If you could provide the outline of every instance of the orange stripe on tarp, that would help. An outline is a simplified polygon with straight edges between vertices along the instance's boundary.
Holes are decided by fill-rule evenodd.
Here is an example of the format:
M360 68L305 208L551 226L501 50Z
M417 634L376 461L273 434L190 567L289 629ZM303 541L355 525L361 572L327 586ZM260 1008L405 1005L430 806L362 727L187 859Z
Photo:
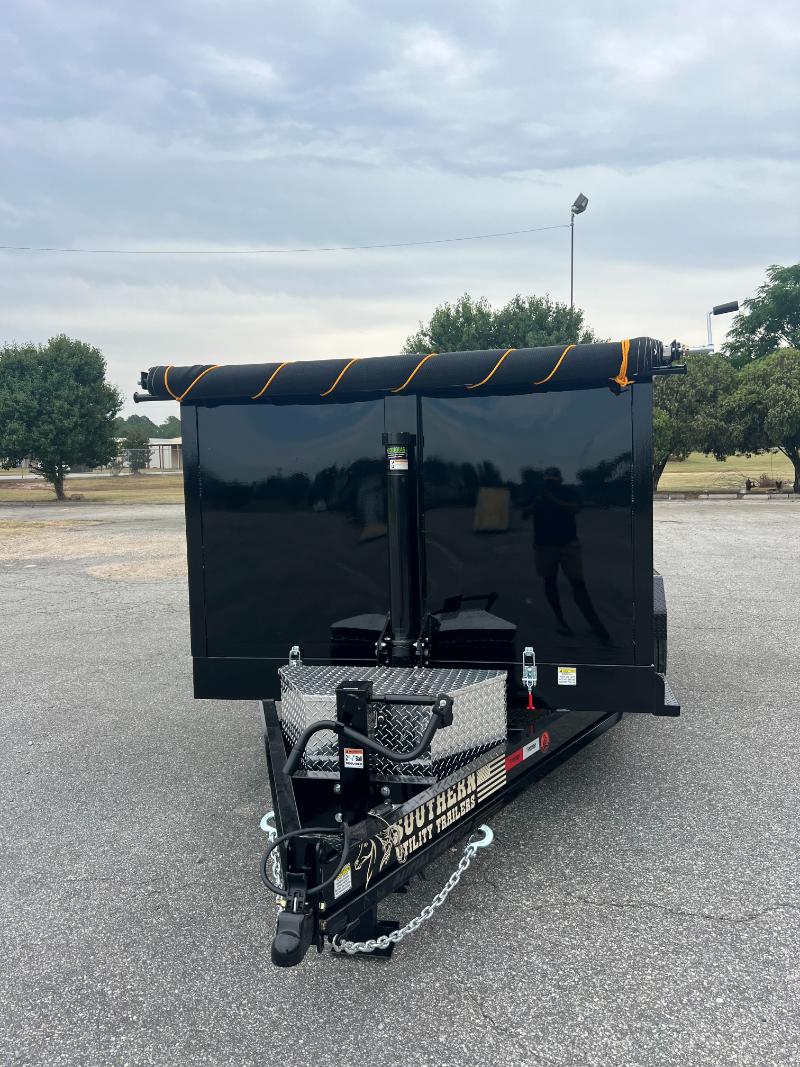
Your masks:
M219 365L214 365L206 368L197 376L180 396L175 398L180 404L183 400L199 381L207 374L214 370L219 369ZM166 383L166 373L165 375L165 385Z
M395 394L398 393L407 387L420 369L424 364L428 360L436 356L438 353L431 353L423 357L403 384L395 389L390 391Z
M164 387L167 392L177 401L180 399L173 392L169 385L168 380L168 376L169 372L172 368L172 364L165 367L164 374Z
M513 348L509 348L504 352L489 374L482 381L467 386L468 389L474 389L484 385L490 380L509 354L517 349Z
M543 379L532 384L539 385L546 384L555 374L569 351L577 347L578 346L574 343L567 346L564 350L550 373Z
M325 397L331 394L338 385L345 374L354 363L358 362L360 357L355 357L348 362L343 368L329 389L319 395L321 397Z
M292 364L292 361L284 361L276 367L276 368L272 373L259 392L251 397L252 401L258 399L264 394L280 371L288 365Z

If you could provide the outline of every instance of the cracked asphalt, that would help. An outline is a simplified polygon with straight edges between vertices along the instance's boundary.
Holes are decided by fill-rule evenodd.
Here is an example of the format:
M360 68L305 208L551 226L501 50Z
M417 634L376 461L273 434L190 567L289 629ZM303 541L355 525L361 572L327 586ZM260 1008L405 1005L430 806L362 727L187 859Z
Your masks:
M656 564L665 576L670 614L670 680L684 707L680 720L629 717L494 819L496 844L480 855L441 913L387 962L309 956L300 968L279 972L270 965L271 907L258 879L259 818L270 805L255 704L192 701L185 581L107 581L86 572L103 557L0 561L0 1063L63 1065L324 1065L360 1062L446 1067L489 1065L800 1065L800 981L798 627L800 509L794 502L660 502L656 506ZM77 507L0 507L0 519L98 519L129 545L131 534L145 547L182 529L182 509L174 507ZM456 862L450 854L390 907L396 918L407 919L431 898Z

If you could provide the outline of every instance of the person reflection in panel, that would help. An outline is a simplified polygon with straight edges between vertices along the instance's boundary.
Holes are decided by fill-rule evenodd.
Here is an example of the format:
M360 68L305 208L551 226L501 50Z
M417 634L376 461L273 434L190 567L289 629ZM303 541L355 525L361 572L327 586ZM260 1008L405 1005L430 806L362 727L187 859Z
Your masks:
M531 505L523 511L523 519L533 515L535 557L537 574L543 579L545 596L556 618L558 632L566 636L574 634L563 613L558 586L558 571L560 567L569 583L576 604L596 637L605 644L610 643L610 636L594 608L583 574L582 550L577 535L576 517L581 508L580 498L576 488L564 485L560 468L550 467L544 471L542 490Z

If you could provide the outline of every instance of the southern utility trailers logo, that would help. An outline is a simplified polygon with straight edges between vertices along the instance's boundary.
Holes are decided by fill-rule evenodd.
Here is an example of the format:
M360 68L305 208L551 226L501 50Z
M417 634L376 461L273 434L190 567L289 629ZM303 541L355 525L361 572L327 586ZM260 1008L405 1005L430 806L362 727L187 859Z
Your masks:
M353 866L356 871L364 871L366 889L374 876L383 872L391 863L404 864L414 853L468 814L506 784L505 755L500 755L478 770L467 775L452 786L441 791L419 805L397 822L361 844ZM334 885L334 896L342 895L343 890Z

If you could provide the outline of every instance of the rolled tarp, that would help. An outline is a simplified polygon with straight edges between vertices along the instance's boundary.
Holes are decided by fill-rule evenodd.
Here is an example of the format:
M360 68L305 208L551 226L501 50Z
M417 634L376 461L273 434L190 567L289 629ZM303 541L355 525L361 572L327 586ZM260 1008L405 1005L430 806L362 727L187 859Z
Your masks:
M285 360L276 362L238 365L155 366L142 374L141 384L151 398L176 400L181 403L198 404L208 402L262 403L319 400L341 401L385 395L410 394L460 396L593 388L603 386L618 390L651 378L653 370L670 363L671 357L661 342L644 337L627 340L586 344L566 344L532 348L424 354L420 353L378 357L304 361Z

